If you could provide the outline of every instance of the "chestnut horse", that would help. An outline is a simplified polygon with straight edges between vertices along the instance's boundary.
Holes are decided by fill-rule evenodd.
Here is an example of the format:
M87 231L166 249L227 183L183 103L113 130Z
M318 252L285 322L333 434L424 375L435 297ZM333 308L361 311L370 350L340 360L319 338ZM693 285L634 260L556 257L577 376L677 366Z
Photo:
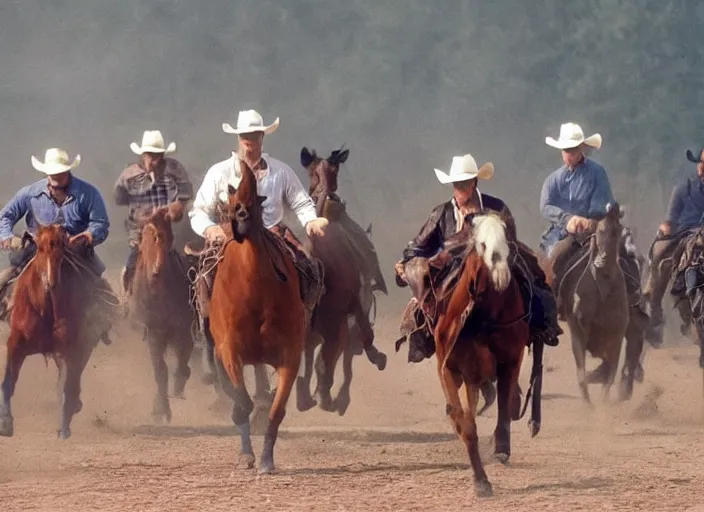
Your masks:
M96 299L88 287L92 284L83 273L91 270L80 269L81 264L69 250L69 235L60 225L39 226L35 239L37 250L36 254L17 279L13 293L13 306L9 317L10 332L7 344L7 356L4 379L2 385L3 402L0 406L0 435L13 436L13 418L11 410L11 401L23 362L29 355L40 354L53 358L59 370L58 392L61 410L58 432L59 439L68 439L71 435L70 427L73 416L81 410L80 389L81 375L96 345L100 340L100 333L90 328L91 319L85 314L89 301Z
M250 415L254 407L243 378L243 364L268 364L276 369L278 377L277 389L270 411L260 463L260 473L268 473L274 470L274 449L279 427L285 415L285 408L298 372L306 337L305 310L300 295L300 284L292 255L280 246L274 235L264 227L261 215L261 202L266 199L257 195L257 184L252 169L242 161L242 178L237 190L228 185L228 216L230 220L231 238L225 243L214 280L210 304L209 322L215 350L216 368L221 374L224 369L229 379L219 374L219 380L233 401L232 419L239 430L241 441L240 463L247 468L253 468L255 460L250 435Z
M174 349L177 361L173 393L175 397L183 398L184 388L191 373L189 362L194 344L191 331L191 326L194 318L189 299L189 283L184 266L173 247L172 221L180 220L182 213L179 202L156 210L152 215L139 219L141 232L134 277L131 285L132 317L143 326L145 339L148 343L157 389L152 414L157 423L170 422L172 415L168 395L168 369L164 357L168 346Z
M499 216L490 213L473 217L470 243L458 283L452 291L445 307L441 308L434 333L438 371L447 402L446 410L452 421L457 434L465 443L474 474L475 490L478 496L489 496L493 492L479 455L476 416L478 398L480 387L496 377L498 386L498 417L495 432L495 453L500 462L505 463L510 455L510 421L520 419L520 398L517 387L524 350L529 340L529 332L522 295L509 267L510 245L506 236L506 226ZM458 391L464 382L469 407L463 410ZM541 393L536 385L535 394Z
M312 330L320 336L311 336L306 346L305 357L305 375L297 379L297 402L299 410L308 410L317 404L310 395L313 356L317 341L322 341L322 346L315 366L317 375L317 393L320 399L320 407L327 411L337 411L339 415L344 415L350 403L351 367L352 354L356 347L350 345L348 317L354 318L361 343L368 358L379 370L384 370L388 358L374 346L374 332L369 320L368 311L362 304L362 284L364 280L364 256L342 223L333 215L329 214L330 197L337 189L337 174L340 164L346 160L349 151L336 151L327 159L322 159L304 147L301 151L301 164L308 169L311 182L309 192L316 205L316 214L329 220L326 235L312 240L312 255L322 262L325 270L324 277L325 290L315 311L312 322ZM330 392L333 382L336 363L345 351L345 379L334 401ZM362 237L367 238L367 234L363 232ZM338 198L337 205L342 205Z

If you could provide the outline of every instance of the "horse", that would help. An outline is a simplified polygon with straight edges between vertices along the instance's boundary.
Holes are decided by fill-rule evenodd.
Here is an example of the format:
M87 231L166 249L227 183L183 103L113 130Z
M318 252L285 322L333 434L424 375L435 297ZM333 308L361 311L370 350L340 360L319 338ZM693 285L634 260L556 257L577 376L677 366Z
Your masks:
M583 399L588 406L593 406L588 391L588 384L596 380L601 380L604 402L608 401L610 389L616 376L622 343L629 323L629 307L624 274L619 264L619 255L623 228L620 221L624 213L617 203L606 205L606 214L597 221L594 233L589 238L585 253L569 266L556 293L564 297L564 311L570 332L573 354L576 362L578 383ZM602 371L592 373L588 379L585 370L586 351L603 360Z
M57 389L61 406L58 433L59 439L68 439L71 435L71 422L74 415L81 411L80 388L82 373L94 349L103 333L91 328L96 322L85 311L97 297L89 292L88 285L94 285L81 273L91 271L81 268L81 264L72 251L70 245L72 241L64 228L58 225L40 225L34 238L36 245L36 254L17 278L13 292L5 372L2 384L3 403L0 407L0 435L10 437L14 434L11 402L23 363L28 356L38 354L53 358L59 370Z
M458 437L465 443L474 475L475 493L480 497L491 496L493 491L479 455L476 416L479 391L482 386L496 377L498 390L498 418L494 434L496 458L505 464L510 456L510 422L521 418L518 381L524 350L529 341L529 328L526 318L523 296L509 266L511 247L506 235L506 224L494 212L473 217L471 237L459 279L445 304L440 305L434 335L438 374L446 399L446 413L450 418ZM464 410L459 395L461 384L465 384L468 406ZM540 404L540 390L537 386L533 396L534 404Z
M320 398L320 408L326 411L337 411L340 416L344 415L350 403L350 388L352 376L351 364L354 347L350 344L348 318L354 318L356 331L369 361L381 371L386 367L387 357L374 346L374 333L368 317L369 309L362 304L362 286L365 280L364 256L342 223L338 221L339 215L330 214L330 197L337 189L337 175L340 164L347 160L348 150L334 152L327 160L310 153L305 146L301 151L301 164L308 169L311 182L309 192L316 205L316 212L319 217L326 217L329 221L325 236L311 240L312 255L323 262L325 291L316 308L312 321L313 334L309 338L305 351L305 374L297 379L297 407L303 412L317 405L310 393L310 384L315 349L318 343L323 343L315 366L317 377L317 393ZM330 392L338 359L344 353L344 381L336 398L332 399ZM367 232L360 235L367 239Z
M183 263L173 248L174 237L171 224L180 220L183 215L178 203L158 209L148 216L144 216L137 221L141 224L140 238L134 277L132 281L132 301L134 305L130 310L133 316L144 328L144 338L148 343L157 389L152 411L152 415L157 423L170 422L172 417L168 394L168 369L164 357L168 347L174 348L177 360L173 396L184 399L184 388L191 374L189 363L194 345L191 329L193 314L189 300L190 286Z
M228 239L222 249L222 257L215 275L210 303L209 324L215 350L216 366L220 381L233 402L232 418L240 433L241 445L240 466L249 469L254 468L255 458L252 447L249 417L254 407L243 380L243 364L268 364L277 370L278 384L270 411L259 468L260 473L274 472L274 449L280 425L285 415L285 408L298 372L306 339L305 308L300 296L300 284L293 257L264 226L261 217L261 204L266 198L257 195L257 186L253 170L242 161L242 179L237 189L228 184L227 216L230 222L227 228Z

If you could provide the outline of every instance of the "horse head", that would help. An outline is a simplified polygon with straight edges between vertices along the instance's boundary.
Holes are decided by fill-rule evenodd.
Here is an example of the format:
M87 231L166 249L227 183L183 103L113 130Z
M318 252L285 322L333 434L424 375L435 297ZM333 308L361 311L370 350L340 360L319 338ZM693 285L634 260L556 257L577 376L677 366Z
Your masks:
M310 183L309 192L312 197L327 197L328 194L336 192L338 187L338 174L342 163L346 162L349 155L349 150L342 147L338 150L334 150L328 158L324 159L316 154L315 150L309 151L307 147L302 148L300 154L300 161L302 166L307 169L309 176Z
M168 260L168 254L174 244L174 237L172 227L172 222L177 221L182 217L182 207L179 202L173 204L179 206L165 206L157 209L148 214L136 217L141 227L139 250L143 265L147 268L148 279L153 279L161 273Z
M59 225L54 224L46 225L40 224L34 238L37 248L35 259L35 264L38 269L43 269L41 276L46 292L55 288L59 282L61 265L65 256L69 240L69 236L66 230Z
M596 253L594 264L597 268L603 268L608 264L617 265L618 256L623 230L621 222L625 212L619 207L618 203L609 203L606 207L606 213L597 223L594 236Z
M506 224L497 214L489 213L482 215L475 216L472 220L474 243L477 254L482 260L491 277L491 282L495 290L501 292L507 289L511 279L511 274L508 261L510 253L510 247L506 233Z
M235 189L232 185L228 185L228 199L227 212L226 216L232 227L233 238L237 243L242 243L245 238L259 231L263 228L261 209L261 205L266 199L266 197L257 195L257 182L253 171L244 161L240 161L242 176L239 186Z

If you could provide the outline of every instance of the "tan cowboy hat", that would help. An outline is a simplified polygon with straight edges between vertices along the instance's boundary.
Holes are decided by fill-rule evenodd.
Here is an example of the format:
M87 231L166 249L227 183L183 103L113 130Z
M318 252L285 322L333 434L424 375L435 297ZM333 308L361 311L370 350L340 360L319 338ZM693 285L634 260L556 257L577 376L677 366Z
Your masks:
M561 125L559 136L557 140L551 137L545 137L545 143L550 146L561 150L575 148L583 144L598 149L601 147L602 141L601 135L597 133L585 138L582 128L576 123L569 122Z
M72 163L69 162L69 157L67 152L59 148L51 148L46 150L44 162L39 161L35 156L31 156L31 161L34 168L39 171L47 175L54 175L66 172L78 166L81 160L81 156L77 155Z
M148 130L143 133L141 146L133 142L130 145L130 149L136 154L140 155L146 152L151 153L164 153L166 154L175 152L176 148L175 142L171 142L166 148L162 133L158 130Z
M239 111L236 128L234 128L228 123L223 123L222 128L225 133L232 134L241 134L257 132L263 132L267 134L273 133L278 128L280 120L279 120L278 116L271 125L264 126L262 116L255 110L249 110L245 111Z
M451 166L448 173L438 169L434 169L436 175L440 183L445 184L470 180L476 178L486 180L491 179L494 173L494 168L493 163L487 162L478 168L474 157L470 154L453 157Z

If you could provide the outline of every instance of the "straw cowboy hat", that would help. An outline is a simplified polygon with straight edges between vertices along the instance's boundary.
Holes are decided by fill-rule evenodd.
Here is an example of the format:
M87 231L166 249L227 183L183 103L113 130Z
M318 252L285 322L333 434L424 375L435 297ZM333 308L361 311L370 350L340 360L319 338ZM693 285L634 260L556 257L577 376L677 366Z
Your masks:
M131 150L136 154L140 155L146 152L151 153L171 153L175 152L176 148L175 142L171 142L166 148L165 145L162 133L158 130L146 130L143 134L141 146L133 142L130 145Z
M278 116L271 125L265 126L264 125L262 116L255 110L249 110L245 111L239 111L236 128L234 128L228 123L223 123L222 128L225 133L232 134L241 134L257 132L263 132L267 134L273 133L278 128L280 120L279 120Z
M569 122L561 125L559 136L557 140L550 137L545 138L546 144L550 146L561 150L575 148L583 144L598 149L601 147L602 139L601 135L597 133L585 138L582 128L576 123Z
M69 157L67 152L59 148L51 148L46 150L44 162L38 160L35 156L31 156L31 160L32 164L35 169L48 175L54 175L66 172L78 166L81 160L81 156L77 154L73 162L69 162Z
M494 173L494 168L493 163L487 162L478 168L474 157L470 154L453 157L451 166L448 173L438 169L434 169L436 175L440 183L445 184L470 180L476 178L486 180L491 179Z

